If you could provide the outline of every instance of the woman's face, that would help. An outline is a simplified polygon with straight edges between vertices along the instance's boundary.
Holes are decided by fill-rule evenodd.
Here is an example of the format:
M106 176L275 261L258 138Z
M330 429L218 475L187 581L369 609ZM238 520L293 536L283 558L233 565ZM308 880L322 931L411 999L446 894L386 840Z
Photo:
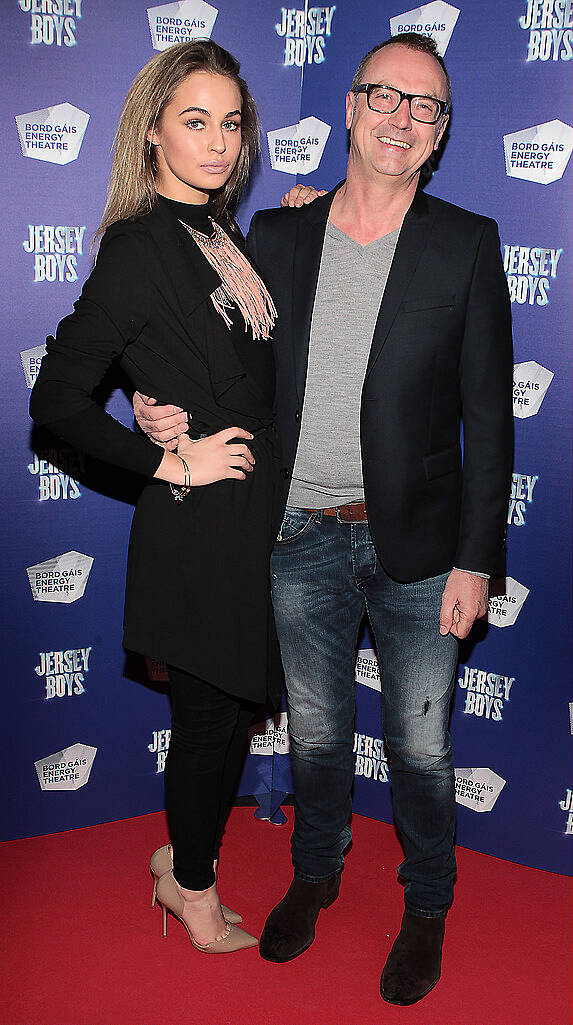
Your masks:
M155 146L156 160L156 185L158 192L168 198L186 203L201 204L207 202L210 192L223 186L233 171L241 150L241 98L239 90L232 80L224 76L198 71L190 74L177 88L162 114L159 123L148 134L148 140Z

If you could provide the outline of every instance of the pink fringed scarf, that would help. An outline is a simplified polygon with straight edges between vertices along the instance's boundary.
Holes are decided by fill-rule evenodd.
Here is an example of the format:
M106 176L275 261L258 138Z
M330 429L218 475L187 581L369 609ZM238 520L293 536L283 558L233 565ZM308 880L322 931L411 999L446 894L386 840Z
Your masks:
M196 243L207 260L220 276L223 283L210 296L216 310L223 319L228 328L233 323L226 311L236 304L245 321L245 331L250 324L254 339L269 338L277 316L277 312L271 297L261 280L243 254L215 221L209 218L213 227L213 235L207 236L181 221Z

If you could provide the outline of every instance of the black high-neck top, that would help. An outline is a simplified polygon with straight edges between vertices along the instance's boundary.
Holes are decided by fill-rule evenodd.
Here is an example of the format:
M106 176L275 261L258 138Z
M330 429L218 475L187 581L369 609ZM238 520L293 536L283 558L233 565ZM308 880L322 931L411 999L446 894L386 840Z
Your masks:
M211 224L208 217L214 217L212 206L210 202L199 204L184 203L160 195L159 199L173 214L178 219L207 235L212 233Z

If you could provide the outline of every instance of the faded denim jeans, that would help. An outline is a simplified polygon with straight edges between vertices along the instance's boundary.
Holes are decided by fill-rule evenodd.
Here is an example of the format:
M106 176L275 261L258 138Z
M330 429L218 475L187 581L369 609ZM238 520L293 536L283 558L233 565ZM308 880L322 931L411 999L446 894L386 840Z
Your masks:
M320 513L287 508L271 562L273 603L286 677L295 809L292 854L295 876L313 882L324 880L342 869L344 852L352 837L349 823L354 769L353 740L355 704L355 649L361 620L366 612L374 634L380 664L384 739L389 758L394 818L406 855L398 871L405 883L405 905L410 911L427 917L444 916L451 902L456 868L454 851L455 803L453 761L448 722L458 651L457 639L439 634L439 611L447 574L413 583L397 583L386 574L377 559L367 523L346 523Z

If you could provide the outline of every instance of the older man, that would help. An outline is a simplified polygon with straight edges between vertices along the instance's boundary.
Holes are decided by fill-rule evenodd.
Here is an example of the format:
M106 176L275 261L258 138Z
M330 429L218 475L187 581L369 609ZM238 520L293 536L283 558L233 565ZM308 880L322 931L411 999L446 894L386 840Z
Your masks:
M487 607L488 576L503 572L506 513L512 454L510 309L495 222L424 194L419 187L420 170L441 142L450 110L450 81L433 40L409 33L387 40L364 57L345 100L350 149L346 181L307 207L255 214L248 243L280 312L275 339L278 381L277 420L283 443L283 518L272 560L273 601L286 675L295 805L292 851L294 878L285 897L270 914L260 941L260 955L271 961L290 961L312 944L318 912L336 900L349 830L353 769L354 663L358 627L366 612L375 637L381 669L384 738L389 757L394 816L406 856L398 871L404 883L405 909L401 928L382 973L381 994L389 1003L410 1004L424 996L439 980L445 917L453 895L455 808L453 763L448 724L458 645Z

